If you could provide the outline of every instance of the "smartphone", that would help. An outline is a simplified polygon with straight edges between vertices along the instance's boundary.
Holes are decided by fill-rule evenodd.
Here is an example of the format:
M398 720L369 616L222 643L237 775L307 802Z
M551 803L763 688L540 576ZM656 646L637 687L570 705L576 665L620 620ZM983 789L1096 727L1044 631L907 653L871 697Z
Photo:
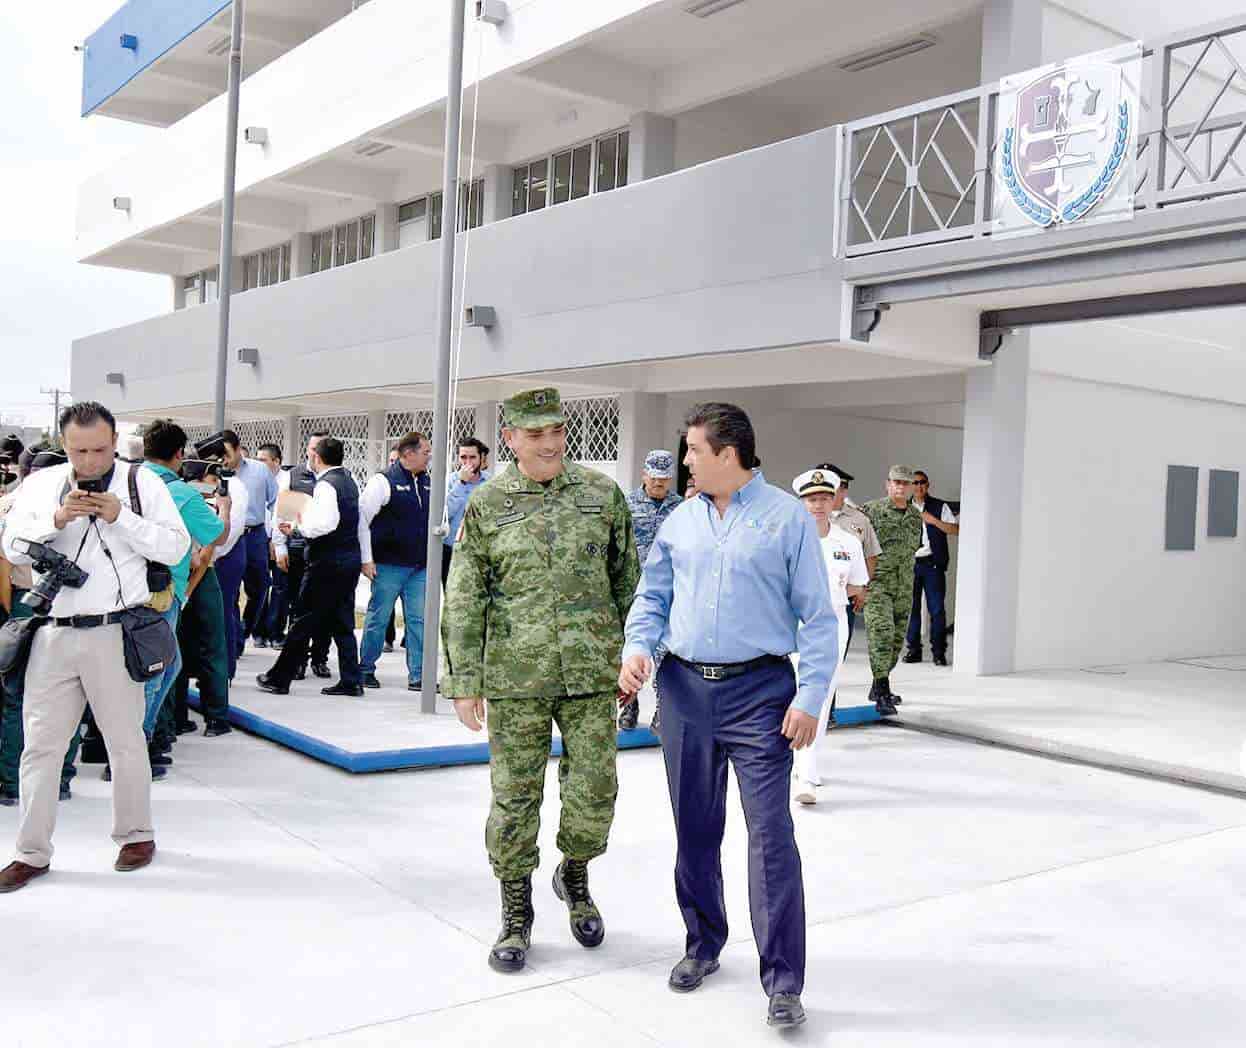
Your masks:
M106 490L103 478L95 478L97 479L77 481L77 489L86 494L103 494Z

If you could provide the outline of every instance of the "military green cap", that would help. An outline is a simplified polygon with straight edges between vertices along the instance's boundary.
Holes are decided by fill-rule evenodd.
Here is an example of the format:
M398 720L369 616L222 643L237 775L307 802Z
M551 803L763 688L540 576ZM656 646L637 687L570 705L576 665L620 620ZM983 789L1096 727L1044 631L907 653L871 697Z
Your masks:
M506 426L523 429L539 429L549 426L566 424L559 391L555 387L522 391L516 394L504 402L504 422Z
M914 483L916 479L915 471L912 467L905 465L893 465L889 471L888 479L894 481Z

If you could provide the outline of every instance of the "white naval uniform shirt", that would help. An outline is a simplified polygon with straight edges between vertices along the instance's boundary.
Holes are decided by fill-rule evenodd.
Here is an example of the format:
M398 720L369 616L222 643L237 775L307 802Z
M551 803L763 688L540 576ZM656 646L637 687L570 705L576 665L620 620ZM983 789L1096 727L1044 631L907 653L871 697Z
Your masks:
M915 554L915 560L933 555L930 543L929 530L932 525L923 522L922 534L923 538L923 544ZM948 504L944 502L940 518L943 523L952 524L957 523L957 519ZM925 504L914 499L913 503L919 513L924 512Z
M846 612L849 602L848 585L866 587L870 581L861 542L855 535L832 524L826 536L820 540L830 582L832 602L838 615L843 616Z
M3 536L3 553L12 564L31 564L30 558L16 549L15 540L26 539L44 543L76 562L90 575L81 589L62 588L53 602L52 616L99 615L146 603L152 597L147 585L147 560L171 566L177 564L190 548L190 536L164 482L152 471L141 467L135 476L144 514L140 517L131 510L128 480L129 463L117 461L108 491L119 499L123 507L114 523L80 517L58 530L53 520L66 484L73 488L72 467L68 464L42 469L26 479L8 516Z

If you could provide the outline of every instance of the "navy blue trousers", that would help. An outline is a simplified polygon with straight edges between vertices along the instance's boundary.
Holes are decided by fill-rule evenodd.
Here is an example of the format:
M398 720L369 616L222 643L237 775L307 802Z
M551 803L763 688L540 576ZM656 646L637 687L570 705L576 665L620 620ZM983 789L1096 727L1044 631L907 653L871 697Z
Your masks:
M921 651L921 608L923 593L930 616L930 644L933 655L946 655L947 641L947 629L945 603L946 587L946 570L935 565L931 558L918 558L915 563L912 606L906 641L909 650Z
M239 639L238 654L241 655L246 639L254 635L263 636L263 624L271 583L269 564L269 540L264 526L248 530L243 540L246 544L246 561L244 579L244 589L248 600L242 627L242 635Z
M657 683L662 697L662 744L678 842L675 875L676 897L687 929L686 956L704 960L717 958L728 937L720 852L725 829L728 762L735 771L748 830L750 907L753 930L760 957L760 978L766 994L803 992L806 936L802 872L790 807L790 785L793 762L789 741L780 734L783 718L797 691L793 669L786 660L725 681L709 681L673 656L662 661Z
M244 536L228 554L218 559L214 565L222 593L224 611L227 654L227 672L229 680L233 680L242 644L242 625L238 608L239 598L247 563L247 554Z

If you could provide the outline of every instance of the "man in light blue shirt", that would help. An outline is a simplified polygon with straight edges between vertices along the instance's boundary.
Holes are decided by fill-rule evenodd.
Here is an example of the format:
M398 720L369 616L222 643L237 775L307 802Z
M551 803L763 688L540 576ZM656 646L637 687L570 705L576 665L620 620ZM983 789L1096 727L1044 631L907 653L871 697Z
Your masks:
M658 681L663 699L662 741L677 834L676 895L687 929L685 957L670 974L671 989L689 993L718 968L718 956L728 937L720 854L726 814L727 763L734 767L749 830L750 907L772 1027L804 1023L805 918L801 868L789 804L794 751L812 743L838 657L837 621L819 538L812 518L792 495L766 484L756 465L754 432L746 414L733 404L698 404L686 418L689 467L699 495L676 508L657 535L627 621L619 690L634 695L648 679L659 642L668 649ZM800 654L799 685L788 655Z
M278 495L278 484L274 473L262 462L244 457L238 435L230 429L224 432L225 448L224 462L227 467L236 471L238 482L245 486L249 495L245 534L238 545L245 548L240 555L235 547L234 556L244 559L245 563L235 566L241 569L241 586L246 593L247 603L245 615L239 623L236 644L237 656L241 655L247 640L262 621L270 588L268 516L275 506ZM236 612L238 591L236 586L232 594L226 593L226 613Z
M491 471L485 468L490 449L477 438L472 437L460 442L458 446L458 471L450 473L447 479L446 509L449 529L444 541L444 549L442 561L442 581L444 586L448 577L453 548L472 493L491 477Z

